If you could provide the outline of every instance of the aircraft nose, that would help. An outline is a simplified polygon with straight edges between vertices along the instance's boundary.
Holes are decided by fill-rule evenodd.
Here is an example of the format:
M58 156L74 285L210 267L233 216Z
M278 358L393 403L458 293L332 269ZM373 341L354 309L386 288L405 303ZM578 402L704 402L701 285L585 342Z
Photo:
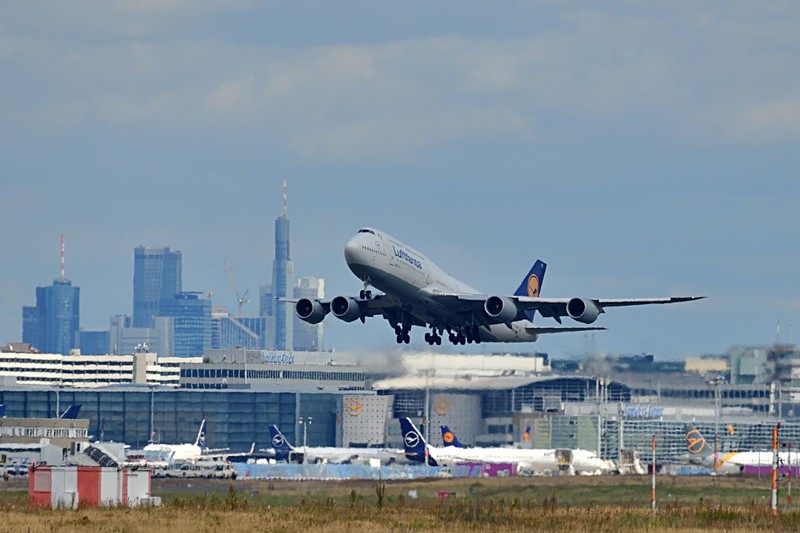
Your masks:
M344 251L345 258L347 263L351 264L358 261L359 255L360 257L361 247L357 236L352 238L346 243Z

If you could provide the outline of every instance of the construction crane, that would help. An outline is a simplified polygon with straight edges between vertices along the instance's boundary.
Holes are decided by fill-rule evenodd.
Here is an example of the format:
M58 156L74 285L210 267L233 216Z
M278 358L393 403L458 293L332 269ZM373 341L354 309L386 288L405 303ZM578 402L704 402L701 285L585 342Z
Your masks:
M243 305L250 302L247 298L249 290L245 290L244 294L240 295L236 278L232 267L228 260L225 260L225 268L236 296L238 304L238 317L243 317Z

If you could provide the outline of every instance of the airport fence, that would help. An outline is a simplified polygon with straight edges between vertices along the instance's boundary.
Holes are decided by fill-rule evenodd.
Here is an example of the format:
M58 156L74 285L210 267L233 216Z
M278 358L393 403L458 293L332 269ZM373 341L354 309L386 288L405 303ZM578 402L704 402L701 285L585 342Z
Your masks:
M311 464L305 465L276 463L275 464L233 463L238 479L272 479L295 480L344 480L348 479L385 480L405 480L436 477L442 475L442 468L422 465L398 465L375 467L367 465L339 464Z

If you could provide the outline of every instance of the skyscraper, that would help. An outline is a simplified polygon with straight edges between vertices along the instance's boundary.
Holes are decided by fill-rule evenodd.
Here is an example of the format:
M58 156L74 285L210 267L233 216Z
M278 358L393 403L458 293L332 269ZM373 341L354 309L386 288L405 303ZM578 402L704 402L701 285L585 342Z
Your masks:
M80 305L80 288L72 286L71 281L65 278L64 271L64 237L61 236L61 272L60 277L54 280L50 287L36 287L36 307L28 306L23 307L23 342L29 343L41 352L59 354L69 354L70 350L78 346L78 333L80 329L79 311Z
M283 215L275 220L275 257L273 263L273 279L272 288L274 298L285 298L290 296L289 292L293 284L293 264L290 258L289 229L289 221L287 217L287 205L286 182L284 179L283 184ZM274 323L275 333L273 337L274 342L270 341L274 348L280 350L291 350L293 346L293 306L283 303L275 303L275 318Z
M166 302L173 300L176 294L182 292L182 265L181 252L177 250L172 251L169 247L148 247L140 246L134 249L134 268L133 327L140 328L153 328L153 317L163 315L162 310Z
M162 301L162 308L159 316L168 317L172 320L173 341L174 351L172 355L179 357L188 357L201 356L206 349L211 349L212 343L211 300L200 297L199 293L189 292L182 292L173 295L171 299Z

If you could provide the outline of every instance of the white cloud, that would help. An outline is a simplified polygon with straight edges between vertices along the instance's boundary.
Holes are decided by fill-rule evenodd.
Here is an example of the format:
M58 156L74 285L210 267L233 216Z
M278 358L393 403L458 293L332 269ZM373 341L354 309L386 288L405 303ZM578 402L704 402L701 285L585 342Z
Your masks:
M574 9L564 4L559 27L515 39L450 35L376 43L299 46L248 44L207 36L163 38L178 20L201 19L231 8L226 2L199 3L183 0L137 2L119 0L100 9L92 2L84 3L83 19L56 6L36 27L59 26L56 17L64 16L68 28L89 28L88 35L103 36L94 42L64 31L50 38L40 32L18 30L0 38L1 57L19 72L0 92L0 118L35 131L97 122L114 125L168 128L187 134L222 131L263 136L264 141L289 148L306 157L401 157L422 147L474 138L502 138L525 142L557 133L560 122L587 121L588 126L612 131L622 126L670 131L690 142L749 142L800 137L798 102L785 96L800 91L800 73L794 67L799 45L794 36L798 11L756 13L744 7L729 10L682 4L632 4L635 8ZM138 20L145 25L135 30L125 29ZM247 9L249 3L240 1L231 9ZM118 29L124 37L110 37Z

